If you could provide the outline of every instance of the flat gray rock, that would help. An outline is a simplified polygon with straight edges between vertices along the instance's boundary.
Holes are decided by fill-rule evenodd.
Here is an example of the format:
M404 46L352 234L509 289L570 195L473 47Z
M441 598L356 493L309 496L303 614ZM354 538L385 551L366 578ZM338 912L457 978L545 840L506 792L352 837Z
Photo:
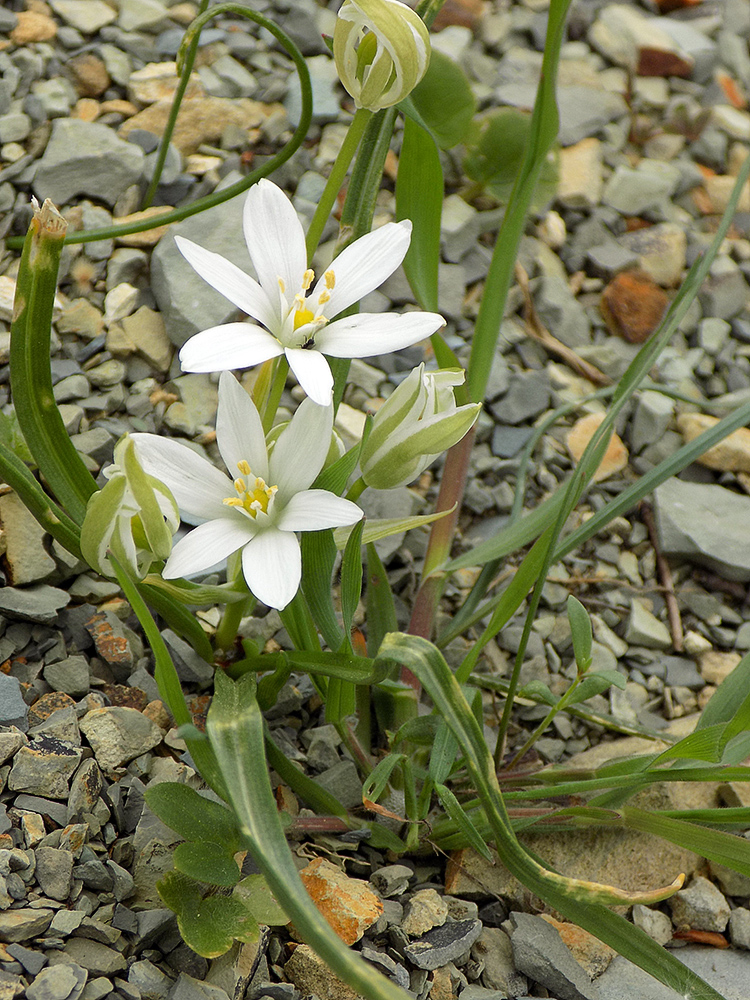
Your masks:
M713 570L728 580L744 582L750 580L750 498L717 485L693 483L673 478L657 488L654 495L657 526L661 547L665 555L684 558Z
M22 589L10 587L0 587L0 613L5 614L9 617L46 624L51 624L55 619L59 610L67 605L71 597L63 590L46 585L39 585Z
M0 727L14 726L24 732L28 729L28 706L25 702L22 695L19 680L15 677L0 673Z
M34 192L40 200L50 198L58 205L64 204L77 195L82 195L103 201L112 207L126 189L140 180L143 169L144 153L137 145L125 141L116 136L111 129L103 125L72 118L59 118L54 121L52 135L39 164L33 183Z
M483 924L478 920L449 922L428 932L422 937L405 947L404 952L407 959L419 969L433 970L455 960L470 949L481 933Z
M528 913L514 912L509 916L516 928L511 935L513 957L517 970L543 986L559 1000L593 1000L599 996L598 989L592 984L588 975L573 957L556 929L540 917Z

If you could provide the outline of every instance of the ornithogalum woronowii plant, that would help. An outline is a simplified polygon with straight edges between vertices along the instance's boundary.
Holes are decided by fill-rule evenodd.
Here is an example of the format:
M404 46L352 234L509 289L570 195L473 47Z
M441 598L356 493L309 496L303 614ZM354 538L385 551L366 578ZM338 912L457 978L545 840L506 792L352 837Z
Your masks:
M151 807L185 839L160 890L189 945L212 957L258 934L258 923L288 922L358 994L371 1000L397 1000L406 994L345 947L314 906L300 882L269 781L269 765L325 826L363 831L373 845L397 853L468 846L505 864L533 892L688 998L719 996L608 905L662 900L681 886L679 871L640 893L548 871L517 839L516 827L542 821L566 829L587 825L647 829L750 876L750 843L721 829L719 816L663 817L627 804L635 789L690 773L691 780L745 780L748 771L737 766L750 752L750 662L746 657L708 703L696 733L666 750L593 775L546 768L512 781L513 803L538 804L521 814L509 809L497 773L527 751L557 713L574 711L591 696L626 682L621 671L594 671L590 617L574 596L567 604L575 664L571 686L560 696L537 683L522 690L549 710L529 740L510 748L507 737L528 635L552 563L750 417L748 403L632 486L572 533L565 534L569 516L593 477L616 421L689 307L718 249L750 166L748 160L711 248L694 266L661 325L610 394L610 409L568 482L526 518L513 517L495 536L455 556L453 547L471 451L524 225L540 173L556 140L555 78L569 0L550 0L542 76L524 157L494 248L474 327L463 346L441 313L438 275L444 151L471 140L475 101L463 70L445 56L431 58L429 29L441 3L425 0L414 10L397 0L344 0L330 46L343 87L341 120L349 127L306 232L288 195L270 176L304 142L313 112L306 62L284 30L242 2L204 8L186 32L178 69L187 83L201 29L215 17L244 18L263 26L291 56L300 79L301 115L291 140L268 163L217 195L158 217L171 224L246 189L241 218L248 257L242 267L175 232L175 245L196 273L240 311L235 322L217 322L188 339L178 355L183 372L217 373L218 393L215 446L207 450L163 434L133 433L117 443L113 461L95 481L75 450L55 403L49 362L51 317L66 223L50 203L35 211L19 266L10 360L13 407L35 469L0 442L0 473L54 538L98 572L118 580L151 645L159 689L212 796L164 782L146 793ZM293 672L307 673L361 772L366 812L347 809L288 762L266 733L263 716ZM406 632L398 632L393 595L375 543L391 534L428 530L424 561ZM217 668L205 735L193 725L153 611ZM347 439L336 430L351 360L392 354L396 373ZM364 492L409 487L430 469L441 484L434 508L419 516L366 521ZM517 658L508 678L476 671L483 651L526 601L527 619ZM243 621L277 608L292 648L265 652L240 636ZM393 312L361 304L401 267L413 290L413 303ZM452 572L474 566L476 582L464 604L440 604ZM481 725L481 684L498 694L502 710L490 748ZM440 649L462 634L470 639L463 662L450 669ZM515 549L528 548L504 590L500 561ZM234 856L249 849L263 875L242 879ZM66 239L103 239L152 224L144 221ZM342 209L335 245L319 243L337 202ZM395 199L381 194L387 157L389 178L396 168ZM208 606L220 611L199 620L194 611ZM410 372L401 351L421 359ZM165 153L175 119L162 136Z

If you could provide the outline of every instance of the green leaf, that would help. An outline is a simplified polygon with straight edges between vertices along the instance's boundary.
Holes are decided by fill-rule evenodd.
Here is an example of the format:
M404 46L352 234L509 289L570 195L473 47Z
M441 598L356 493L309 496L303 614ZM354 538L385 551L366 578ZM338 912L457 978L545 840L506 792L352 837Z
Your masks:
M433 48L427 73L406 100L399 105L402 111L430 133L441 149L449 149L462 141L473 119L476 103L469 81L460 66L445 54Z
M473 121L465 140L467 151L463 164L466 175L491 193L499 202L506 204L509 200L528 146L532 116L511 106L491 110ZM532 210L539 210L550 202L555 196L559 175L558 157L555 149L546 153L539 175L531 204Z
M429 524L451 513L456 507L426 515L386 519L373 519L366 522L362 536L362 544L368 544L396 534ZM344 549L352 530L350 526L335 529L333 533L336 546L340 549Z
M231 811L225 806L207 798L188 786L177 782L162 782L147 789L145 796L147 804L162 821L187 841L209 841L220 845L230 854L236 853L241 847L241 838L236 821Z
M176 872L169 872L157 884L157 888L166 905L176 913L179 931L186 944L196 952L206 958L215 958L227 952L235 940L249 942L257 939L259 932L258 923L242 902L233 896L211 895L203 897L197 884L191 878Z
M337 549L331 529L318 531L304 532L300 540L302 556L302 589L315 622L329 648L338 650L344 639L344 633L339 622L333 602L332 591L333 569L337 554Z
M374 545L370 542L367 546L367 573L366 596L367 622L367 648L369 656L375 656L385 634L398 628L392 592L389 585L386 571L378 555Z
M572 692L569 699L566 698L566 704L578 704L587 700L592 697L605 691L614 686L624 690L626 685L626 678L616 670L603 671L588 673Z
M253 915L259 924L270 926L285 926L288 922L288 918L274 897L264 877L260 874L253 874L241 880L237 885L234 891L234 896L239 899Z
M338 459L331 465L323 469L313 483L311 488L326 490L340 496L344 491L349 480L357 465L361 444L357 444Z
M719 686L703 710L697 726L697 731L714 726L719 723L724 722L728 724L727 739L750 729L750 657L748 652Z
M440 258L440 230L444 187L443 174L437 147L431 135L407 116L404 123L404 133L396 183L396 217L398 221L409 219L413 225L411 242L403 264L405 273L419 305L425 310L438 311L438 269Z
M170 597L184 605L195 607L202 607L235 603L247 599L248 595L246 590L238 590L232 584L210 585L204 585L185 580L167 580L156 574L149 574L144 578L143 583L162 591Z
M649 767L654 768L668 761L683 758L691 760L704 761L719 763L722 759L724 748L726 744L727 723L720 723L715 725L698 729L667 749L656 758Z
M435 789L441 803L448 814L454 821L466 838L469 845L490 863L494 863L493 856L486 842L472 822L469 816L458 801L452 791L443 784L436 782Z
M557 705L559 698L554 695L548 686L538 679L530 681L518 690L518 696L528 698L542 704L553 706Z
M363 529L365 525L364 518L354 525L347 541L342 561L341 580L341 601L344 637L348 642L355 613L361 596L363 571L361 550Z
M591 665L593 636L590 618L583 605L571 593L567 600L567 614L571 629L574 653L575 658L579 673L585 673Z
M433 746L441 720L436 715L427 715L412 719L403 724L393 736L391 743L394 747L404 740L419 746Z
M0 444L12 452L23 462L29 464L35 464L34 460L21 431L15 411L14 409L9 413L0 413Z
M175 848L174 857L175 868L180 872L202 882L223 887L234 887L240 879L240 870L234 858L226 852L226 848L215 842L201 840L182 843Z
M390 753L382 758L364 781L362 791L363 798L376 803L387 786L393 770L406 759L406 755L401 753Z

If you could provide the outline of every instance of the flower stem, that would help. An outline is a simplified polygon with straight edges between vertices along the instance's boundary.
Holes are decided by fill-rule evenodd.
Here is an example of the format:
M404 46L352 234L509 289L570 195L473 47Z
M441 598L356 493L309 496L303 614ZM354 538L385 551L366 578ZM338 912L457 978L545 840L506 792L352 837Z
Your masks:
M215 634L215 644L217 649L225 651L230 649L236 640L241 620L249 614L255 602L251 594L244 600L231 602L226 605Z
M263 412L263 429L265 434L268 434L273 424L279 404L286 382L289 367L285 357L282 356L278 358L270 393Z
M345 498L355 503L367 487L367 485L361 475L350 487Z
M356 111L337 156L307 233L306 241L308 260L311 261L320 240L324 228L366 127L372 115L371 111L361 108Z

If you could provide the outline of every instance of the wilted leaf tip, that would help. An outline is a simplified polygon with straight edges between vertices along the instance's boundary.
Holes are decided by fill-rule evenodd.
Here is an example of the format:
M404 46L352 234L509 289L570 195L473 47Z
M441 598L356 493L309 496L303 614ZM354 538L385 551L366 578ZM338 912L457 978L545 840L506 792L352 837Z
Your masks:
M45 199L41 207L41 209L36 198L32 197L32 202L34 209L34 219L38 224L41 231L52 236L64 236L66 232L68 223L62 216L54 204L50 199Z

